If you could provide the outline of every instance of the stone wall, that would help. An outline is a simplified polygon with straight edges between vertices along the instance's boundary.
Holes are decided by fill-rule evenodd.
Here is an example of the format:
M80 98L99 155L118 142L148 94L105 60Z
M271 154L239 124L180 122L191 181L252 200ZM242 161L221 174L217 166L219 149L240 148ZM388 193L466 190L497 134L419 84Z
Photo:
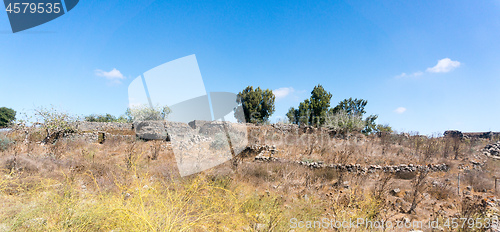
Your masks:
M498 136L500 136L500 132L463 132L456 130L449 130L444 132L444 136L447 137L465 138L468 139L490 139L490 140Z
M79 131L84 132L100 131L121 130L133 130L133 124L131 123L123 123L105 122L107 123L101 122L88 122L80 121L73 124L75 128Z

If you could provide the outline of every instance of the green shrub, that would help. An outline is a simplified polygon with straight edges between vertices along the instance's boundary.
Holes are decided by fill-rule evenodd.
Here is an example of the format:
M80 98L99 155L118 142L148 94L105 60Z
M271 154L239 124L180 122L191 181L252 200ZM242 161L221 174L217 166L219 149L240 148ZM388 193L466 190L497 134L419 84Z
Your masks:
M131 122L140 121L157 121L166 120L166 119L171 112L170 108L166 106L159 106L153 107L146 105L137 105L139 106L135 106L128 108L125 114L128 119L127 120Z
M117 118L114 116L110 114L101 115L93 114L92 115L86 116L85 117L85 121L90 122L115 122L124 123L130 121L124 117L126 116L121 116Z
M345 111L340 111L336 113L328 113L326 120L326 127L330 128L337 132L341 134L346 134L355 131L360 131L365 127L365 123L361 117L362 116L349 114Z
M14 142L14 141L4 136L0 136L0 151L4 151L8 149Z
M0 110L0 128L8 127L16 118L16 111L15 111L12 109L4 107L1 107Z

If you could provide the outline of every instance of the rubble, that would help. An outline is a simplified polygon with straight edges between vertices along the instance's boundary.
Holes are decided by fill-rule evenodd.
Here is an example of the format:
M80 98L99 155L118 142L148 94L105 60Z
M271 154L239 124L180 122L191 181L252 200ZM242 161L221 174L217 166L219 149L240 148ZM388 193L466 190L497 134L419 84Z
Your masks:
M500 159L500 141L497 142L492 144L489 144L482 149L483 154L490 157L495 158L496 158Z

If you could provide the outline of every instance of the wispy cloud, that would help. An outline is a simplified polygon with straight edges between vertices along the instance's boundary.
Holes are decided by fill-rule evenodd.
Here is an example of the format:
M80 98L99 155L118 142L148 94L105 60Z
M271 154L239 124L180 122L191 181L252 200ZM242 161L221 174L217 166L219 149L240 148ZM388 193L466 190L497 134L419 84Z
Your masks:
M292 87L284 87L273 90L273 92L277 100L280 99L284 98L294 92L295 92L295 89Z
M439 60L437 64L433 67L427 68L426 71L428 73L446 73L451 71L459 67L462 64L458 61L454 61L448 58L444 58L444 59ZM395 76L396 79L405 78L412 78L421 76L425 73L421 71L418 71L413 73L409 74L403 72L402 74Z
M417 72L415 72L411 74L403 73L399 75L396 76L396 78L414 77L417 77L423 75L423 72L419 71Z
M106 79L115 83L121 83L121 81L119 80L125 79L125 78L121 72L115 68L112 69L112 70L108 72L100 69L95 70L95 75L106 78Z
M462 64L458 61L452 61L452 60L448 58L444 58L444 59L439 60L436 66L429 68L426 70L427 72L438 73L446 73L451 71L456 68L457 68Z
M406 112L407 109L404 107L399 107L393 111L399 114L404 114L402 113Z

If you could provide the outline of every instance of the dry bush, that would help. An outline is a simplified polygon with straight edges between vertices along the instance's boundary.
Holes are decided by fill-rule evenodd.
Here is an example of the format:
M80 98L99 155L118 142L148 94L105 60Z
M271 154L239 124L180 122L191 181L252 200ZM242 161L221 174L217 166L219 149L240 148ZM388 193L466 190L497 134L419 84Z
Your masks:
M257 163L259 164L251 165L246 165L240 169L242 175L248 178L253 178L256 183L268 181L271 180L272 175L269 171L267 167L267 164Z
M485 192L488 190L493 189L493 179L488 176L485 172L477 170L467 170L464 176L464 181L467 185L472 186L473 189L478 192Z
M318 168L320 169L316 169L312 170L315 179L321 182L330 182L336 179L338 179L339 175L339 171L336 170L331 168Z
M418 205L422 202L424 198L423 194L426 190L428 186L427 184L427 180L426 180L429 173L425 171L419 171L415 177L412 181L411 185L412 189L411 190L410 195L405 196L407 201L411 203L411 204L410 208L405 212L409 214L414 213Z
M372 195L374 199L378 200L385 201L385 197L392 185L393 174L389 173L383 173L381 174L380 174L375 182L374 187L372 191Z
M444 183L438 182L433 182L433 184L428 188L427 192L432 196L438 200L444 200L452 198L456 196L456 192L455 192L453 187L449 181L445 181Z
M426 140L424 145L423 146L423 150L424 148L423 154L421 158L420 164L423 165L427 164L428 163L432 163L433 160L438 157L439 151L439 143L435 138L431 138Z
M479 221L484 220L484 215L486 212L486 205L483 200L478 196L476 196L472 197L468 196L463 198L462 199L459 204L459 210L460 218L465 218L468 220L472 220L475 222ZM467 223L462 227L459 228L459 231L473 231L477 225L474 222L473 225ZM478 231L482 231L484 230L480 230Z

